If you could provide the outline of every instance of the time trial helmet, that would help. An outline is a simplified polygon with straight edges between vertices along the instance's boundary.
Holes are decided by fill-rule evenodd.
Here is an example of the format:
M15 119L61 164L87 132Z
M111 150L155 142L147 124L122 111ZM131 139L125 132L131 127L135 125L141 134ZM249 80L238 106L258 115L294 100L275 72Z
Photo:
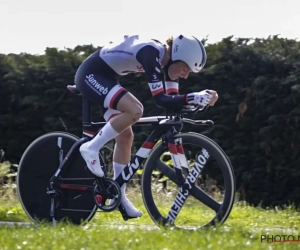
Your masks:
M179 35L173 39L171 57L172 61L182 61L188 65L192 72L196 73L200 71L204 66L206 63L207 58L206 51L203 45L196 37L192 36L187 36Z

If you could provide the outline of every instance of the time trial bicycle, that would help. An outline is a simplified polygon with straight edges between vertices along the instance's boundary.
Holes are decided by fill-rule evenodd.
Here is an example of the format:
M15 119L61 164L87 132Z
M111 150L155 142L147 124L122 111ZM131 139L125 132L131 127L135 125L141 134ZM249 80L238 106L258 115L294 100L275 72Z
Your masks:
M163 227L194 228L213 226L224 223L228 217L233 206L235 193L235 181L234 172L230 160L219 145L203 134L212 130L214 123L210 120L194 120L182 117L186 114L194 114L204 109L200 106L192 105L183 106L179 109L168 111L165 116L142 117L134 126L152 126L153 130L147 139L137 151L125 168L115 180L108 178L105 163L99 151L99 157L105 173L104 177L100 178L92 174L88 169L79 151L80 145L92 139L106 122L93 122L91 114L92 103L76 89L76 85L67 85L68 90L74 94L82 97L82 138L69 133L58 131L45 134L37 138L27 147L20 160L17 177L17 189L20 202L24 210L31 220L36 223L45 222L55 223L65 221L80 225L84 224L91 220L97 211L110 212L116 210L120 212L124 220L130 219L121 202L121 186L129 181L143 163L143 171L141 179L141 190L143 201L149 215L156 224ZM154 171L159 171L177 186L172 195L164 199L170 201L169 207L165 205L161 206L152 182L152 175ZM184 206L194 207L195 211L199 211L199 216L210 211L212 218L200 226L197 221L191 226L181 225L187 221L177 220ZM207 126L206 130L201 133L187 132L182 132L184 124ZM174 168L161 161L161 156L166 152L170 153ZM206 177L216 172L217 168L219 171L211 185L204 185L209 181ZM193 198L193 202L188 202L189 198ZM186 156L187 150L191 154ZM216 191L220 196L215 196Z

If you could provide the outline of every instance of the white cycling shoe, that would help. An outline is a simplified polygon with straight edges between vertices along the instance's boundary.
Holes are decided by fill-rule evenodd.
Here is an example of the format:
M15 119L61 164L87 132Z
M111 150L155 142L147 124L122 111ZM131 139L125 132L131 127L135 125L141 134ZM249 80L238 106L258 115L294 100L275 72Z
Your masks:
M79 150L89 169L93 174L99 177L103 177L104 175L104 173L100 164L99 155L99 153L88 149L88 142L83 144L82 144L79 149Z
M128 199L129 198L123 197L122 198L121 203L126 211L126 212L129 217L134 218L140 217L144 214L141 211L137 210L134 206ZM110 200L110 205L113 201L114 200Z
M121 202L124 208L125 209L128 216L134 218L140 217L144 214L141 211L137 210L131 202L125 197L124 199L123 197Z

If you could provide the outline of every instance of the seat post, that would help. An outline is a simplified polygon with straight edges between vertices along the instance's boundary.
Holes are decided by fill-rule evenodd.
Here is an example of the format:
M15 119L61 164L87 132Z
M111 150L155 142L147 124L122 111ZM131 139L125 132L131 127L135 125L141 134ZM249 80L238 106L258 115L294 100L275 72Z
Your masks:
M82 117L83 125L87 125L91 123L92 119L92 102L86 98L87 97L82 96Z

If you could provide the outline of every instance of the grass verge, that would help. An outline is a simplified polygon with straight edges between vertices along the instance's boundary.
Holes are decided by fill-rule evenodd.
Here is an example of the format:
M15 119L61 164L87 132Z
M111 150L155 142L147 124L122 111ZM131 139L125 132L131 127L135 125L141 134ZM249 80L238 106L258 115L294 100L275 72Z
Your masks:
M220 249L299 249L300 242L282 243L268 243L263 237L271 238L277 235L276 240L283 239L284 235L292 235L294 239L298 239L298 231L285 231L290 229L298 230L300 223L300 213L291 207L281 210L265 210L248 206L243 203L236 203L228 219L222 227L216 229L202 230L196 232L179 230L165 230L153 229L154 224L145 209L142 202L141 195L137 192L129 192L130 198L136 206L144 212L143 218L131 220L124 222L119 212L103 213L97 213L93 219L86 226L77 226L66 224L59 224L54 227L49 225L14 226L2 225L0 228L0 249L110 249ZM15 195L10 195L9 199L0 199L0 221L29 221ZM190 206L182 212L181 218L182 223L189 222L199 213L197 206ZM109 225L135 225L131 227L122 228L121 226L112 227ZM207 214L203 212L202 217L206 218ZM144 225L151 226L151 228L143 227Z

